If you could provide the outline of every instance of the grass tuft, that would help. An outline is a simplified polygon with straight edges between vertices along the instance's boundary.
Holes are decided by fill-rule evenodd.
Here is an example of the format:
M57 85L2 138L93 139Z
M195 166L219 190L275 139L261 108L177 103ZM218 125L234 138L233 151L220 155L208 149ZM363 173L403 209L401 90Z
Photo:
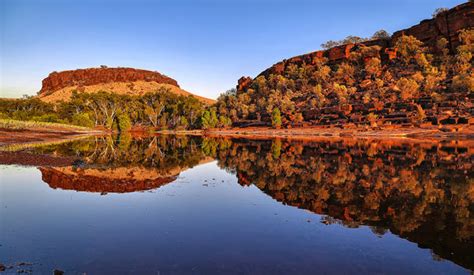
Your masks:
M54 131L59 131L63 130L79 132L89 132L93 129L90 128L72 125L57 123L44 122L28 121L22 121L10 119L0 119L0 129L19 130L35 130L39 129L49 131L47 130Z

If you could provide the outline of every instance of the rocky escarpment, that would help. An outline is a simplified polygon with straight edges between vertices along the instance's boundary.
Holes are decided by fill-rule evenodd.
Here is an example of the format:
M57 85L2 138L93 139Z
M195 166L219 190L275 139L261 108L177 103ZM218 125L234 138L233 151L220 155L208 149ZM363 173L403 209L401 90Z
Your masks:
M46 78L42 82L42 87L38 94L41 95L47 95L61 89L72 86L87 86L106 83L117 82L131 82L140 81L153 82L165 84L169 84L174 86L179 87L177 81L171 78L156 72L130 68L114 68L103 67L99 68L92 68L72 70L57 72L53 72Z
M419 24L406 29L395 32L390 39L385 40L383 39L373 40L357 44L347 44L331 48L332 49L317 51L289 58L275 64L258 75L267 76L271 74L280 74L284 72L285 68L292 64L315 64L319 59L326 58L330 62L340 62L349 58L352 51L356 49L358 45L362 44L368 46L377 45L381 47L380 55L384 60L396 58L397 50L394 46L396 40L403 35L410 35L415 37L427 46L434 47L437 40L443 37L449 41L448 47L453 54L459 44L458 34L460 30L474 27L474 2L469 2L455 7L440 14L434 18L421 21ZM242 77L238 82L237 90L244 90L250 83L250 77Z
M102 91L113 92L119 94L141 95L148 92L153 92L165 88L175 94L187 96L192 95L201 101L206 104L212 104L214 100L198 96L181 89L176 80L157 72L131 68L110 68L103 66L99 68L91 68L54 72L42 81L42 87L37 96L42 100L48 102L67 101L71 96L73 91L91 93Z
M275 64L261 73L255 78L245 77L239 78L236 93L224 95L218 104L222 113L231 116L234 126L269 125L288 127L326 126L359 129L400 127L437 127L442 131L461 131L474 125L474 79L472 54L474 50L474 2L469 2L440 13L435 18L421 21L418 25L396 32L390 37L351 44L347 44L286 59Z

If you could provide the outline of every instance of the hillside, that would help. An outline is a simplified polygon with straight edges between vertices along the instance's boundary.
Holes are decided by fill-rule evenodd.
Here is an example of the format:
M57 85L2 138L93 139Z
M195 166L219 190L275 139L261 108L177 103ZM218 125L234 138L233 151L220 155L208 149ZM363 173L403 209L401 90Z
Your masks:
M239 80L235 91L230 91L220 97L216 105L219 116L230 116L234 126L269 126L280 127L309 126L313 125L324 126L356 127L361 126L419 126L423 124L438 125L462 125L473 124L474 104L474 74L472 69L474 48L474 2L469 2L439 13L435 18L421 21L418 25L396 32L390 36L360 39L354 43L345 43L326 50L317 51L283 60L266 69L255 78L243 77Z
M114 68L103 67L99 68L91 68L57 72L52 73L42 81L42 88L38 93L38 97L45 102L51 102L66 101L70 99L73 91L88 93L92 93L100 91L112 92L117 94L142 95L148 92L153 92L165 88L174 94L187 96L192 95L205 104L211 104L215 102L214 100L195 95L180 88L176 80L173 79L157 72L131 68Z

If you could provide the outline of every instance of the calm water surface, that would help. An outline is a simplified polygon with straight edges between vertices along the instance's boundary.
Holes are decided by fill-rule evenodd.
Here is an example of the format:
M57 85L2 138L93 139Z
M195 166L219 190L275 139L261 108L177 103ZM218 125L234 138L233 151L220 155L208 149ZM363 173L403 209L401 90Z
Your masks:
M6 148L0 163L6 163L9 155L34 154L34 160L49 159L36 165L20 159L13 165L0 165L0 262L9 268L6 272L30 271L36 274L51 274L55 268L70 274L185 274L234 273L271 274L275 273L310 274L372 273L393 274L469 274L474 267L474 192L473 169L474 151L469 142L456 141L425 143L349 140L326 140L303 142L281 140L205 139L194 137L146 137L134 138L124 137L102 137L26 149Z

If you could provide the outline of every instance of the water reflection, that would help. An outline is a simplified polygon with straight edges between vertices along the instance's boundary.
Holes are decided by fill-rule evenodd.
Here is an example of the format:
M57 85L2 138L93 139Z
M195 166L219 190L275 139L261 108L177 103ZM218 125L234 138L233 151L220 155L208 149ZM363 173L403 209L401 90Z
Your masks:
M422 247L432 249L435 258L448 259L466 268L474 269L474 218L474 183L473 179L474 145L469 141L422 142L340 139L323 139L316 141L258 140L180 136L145 136L133 138L129 136L114 137L106 136L29 149L31 153L65 158L71 162L61 166L56 165L39 167L43 180L52 188L101 193L122 193L154 189L174 181L181 172L202 163L217 159L219 167L237 176L240 185L246 186L253 185L279 202L323 215L321 222L328 225L335 223L351 228L368 225L376 235L382 235L389 231Z
M151 190L174 181L182 171L189 169L196 165L210 161L214 159L205 155L201 149L201 139L194 137L151 136L133 137L129 135L121 136L104 136L68 142L57 145L37 147L29 150L34 154L47 155L68 160L63 166L47 166L39 167L42 174L42 179L52 188L90 192L109 193L121 193Z
M449 142L445 144L416 144L378 141L348 140L294 143L279 140L263 141L234 140L230 146L216 153L220 166L235 172L241 185L253 184L268 195L285 204L309 210L315 213L327 215L322 222L327 224L338 223L351 228L369 224L375 234L383 234L388 230L425 248L431 248L435 254L474 270L474 211L473 148L461 142Z

